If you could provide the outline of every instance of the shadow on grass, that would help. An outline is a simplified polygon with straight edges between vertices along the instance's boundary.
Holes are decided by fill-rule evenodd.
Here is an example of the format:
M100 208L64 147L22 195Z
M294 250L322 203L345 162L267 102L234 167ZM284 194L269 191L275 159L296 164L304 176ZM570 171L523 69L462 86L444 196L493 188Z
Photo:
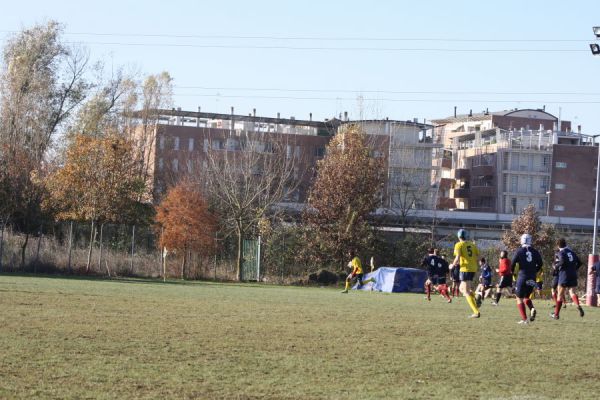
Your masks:
M266 284L257 282L212 281L196 280L190 280L168 279L164 281L160 278L126 277L112 277L92 275L60 274L38 274L19 272L12 273L2 272L0 276L29 278L52 279L97 282L104 282L128 284L155 285L193 286L228 286L250 288L272 288L289 287L285 285Z

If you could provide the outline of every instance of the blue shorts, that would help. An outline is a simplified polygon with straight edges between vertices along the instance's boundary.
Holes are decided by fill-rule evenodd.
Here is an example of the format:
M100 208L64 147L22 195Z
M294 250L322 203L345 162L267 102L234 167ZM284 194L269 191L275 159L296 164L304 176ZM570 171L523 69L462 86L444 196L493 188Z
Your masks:
M560 271L558 277L558 285L561 286L570 288L573 287L577 287L577 273L575 272L564 271Z
M535 278L531 279L521 278L519 277L517 280L515 290L517 297L522 298L528 298L531 294L536 286Z
M537 282L536 280L536 289L541 291L543 288L543 282Z
M552 288L556 290L558 286L558 275L554 275L556 276L553 276L552 284Z
M462 272L461 270L459 277L459 278L461 282L466 281L472 281L474 278L475 273L473 272Z

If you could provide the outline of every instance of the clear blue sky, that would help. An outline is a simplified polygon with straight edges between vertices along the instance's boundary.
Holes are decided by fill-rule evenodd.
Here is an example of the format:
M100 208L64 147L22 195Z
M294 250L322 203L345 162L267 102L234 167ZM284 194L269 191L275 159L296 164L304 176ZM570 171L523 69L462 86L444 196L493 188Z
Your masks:
M0 39L10 32L50 19L65 23L68 40L86 42L93 58L132 67L146 74L167 70L175 79L175 105L184 109L226 112L234 105L236 113L250 113L254 107L259 115L274 116L278 112L287 117L307 118L310 111L315 119L327 118L347 110L352 117L379 118L430 120L451 115L455 104L460 112L542 107L556 115L562 110L562 118L583 126L584 133L600 134L600 57L593 57L588 46L594 39L591 27L600 24L600 0L565 1L554 0L452 1L443 0L401 1L231 1L122 1L106 0L100 2L27 0L3 4L0 16ZM436 50L403 51L410 48ZM126 36L122 34L153 35L159 36ZM235 46L230 48L200 46Z

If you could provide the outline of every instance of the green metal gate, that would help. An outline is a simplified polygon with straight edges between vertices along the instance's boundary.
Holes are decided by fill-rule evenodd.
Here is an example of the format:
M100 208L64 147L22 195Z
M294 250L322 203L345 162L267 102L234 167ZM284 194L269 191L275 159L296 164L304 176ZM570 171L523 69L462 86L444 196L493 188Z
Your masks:
M242 280L247 281L253 280L260 281L260 237L256 240L243 240L243 259L241 275Z

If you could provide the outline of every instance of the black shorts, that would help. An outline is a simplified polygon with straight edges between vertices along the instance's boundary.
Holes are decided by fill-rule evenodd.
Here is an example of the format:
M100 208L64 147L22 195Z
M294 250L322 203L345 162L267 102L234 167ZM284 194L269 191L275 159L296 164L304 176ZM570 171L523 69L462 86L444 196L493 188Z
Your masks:
M558 277L558 285L561 286L570 288L573 287L577 287L577 276L576 272L574 273L570 273L567 271L560 271Z
M462 272L461 270L459 277L460 281L472 281L474 277L475 273L473 272Z
M500 289L508 287L512 287L513 281L512 275L507 275L503 276L500 276L500 280L499 281L498 286Z
M364 274L362 273L358 274L357 274L352 278L355 279L356 279L359 284L362 285L363 285L363 280Z
M437 285L446 284L446 277L443 277L435 276L431 278L431 281L433 285Z
M536 289L541 291L543 288L543 282L540 282L536 281Z
M533 279L518 278L516 283L515 292L518 298L528 298L531 294L536 286L535 278Z

